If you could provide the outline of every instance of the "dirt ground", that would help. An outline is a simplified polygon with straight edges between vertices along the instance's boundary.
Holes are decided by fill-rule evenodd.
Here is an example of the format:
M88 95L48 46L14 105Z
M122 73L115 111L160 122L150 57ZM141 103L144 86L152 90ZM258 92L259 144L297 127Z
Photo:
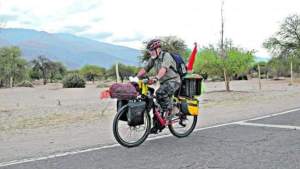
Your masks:
M73 150L110 144L114 144L115 140L112 136L112 122L115 112L115 100L110 99L104 100L99 100L99 94L104 88L95 88L99 84L88 84L86 88L80 89L63 89L60 84L49 84L45 86L35 86L35 88L24 88L0 89L0 162L7 161L29 157L34 157ZM270 80L262 80L262 90L258 89L257 79L253 79L248 81L232 81L231 86L232 92L224 92L225 87L224 82L205 82L206 92L201 98L200 115L197 127L203 127L246 119L274 113L293 108L300 107L300 81L291 86L287 80L276 81Z

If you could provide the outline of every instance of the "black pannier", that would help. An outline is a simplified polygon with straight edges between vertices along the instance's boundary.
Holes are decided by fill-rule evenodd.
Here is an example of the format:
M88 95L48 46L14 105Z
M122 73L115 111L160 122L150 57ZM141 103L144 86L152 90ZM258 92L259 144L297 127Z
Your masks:
M142 102L132 102L128 103L128 104L127 121L129 126L135 126L144 124L144 115L146 108L146 102L140 101Z
M181 87L180 92L180 96L182 96L190 98L194 98L194 96L200 96L202 94L201 91L202 77L198 75L193 74L189 74L183 78Z
M117 112L124 106L128 104L129 101L127 100L117 100ZM127 120L128 107L123 110L124 111L126 112L124 113L123 113L121 117L120 116L120 120L124 121L128 121Z

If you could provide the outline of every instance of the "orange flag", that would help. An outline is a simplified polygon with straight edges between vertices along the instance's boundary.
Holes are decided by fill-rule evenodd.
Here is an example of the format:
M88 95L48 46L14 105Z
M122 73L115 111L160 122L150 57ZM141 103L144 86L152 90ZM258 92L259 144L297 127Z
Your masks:
M110 98L110 94L109 90L104 90L106 91L102 91L100 94L100 98L101 100L104 99Z

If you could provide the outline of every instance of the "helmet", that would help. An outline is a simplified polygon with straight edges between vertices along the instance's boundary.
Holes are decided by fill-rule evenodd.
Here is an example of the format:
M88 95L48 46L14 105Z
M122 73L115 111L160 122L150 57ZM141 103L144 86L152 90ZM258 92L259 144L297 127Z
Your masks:
M154 50L161 47L161 43L160 39L152 39L154 40L149 41L147 45L147 49L150 50Z

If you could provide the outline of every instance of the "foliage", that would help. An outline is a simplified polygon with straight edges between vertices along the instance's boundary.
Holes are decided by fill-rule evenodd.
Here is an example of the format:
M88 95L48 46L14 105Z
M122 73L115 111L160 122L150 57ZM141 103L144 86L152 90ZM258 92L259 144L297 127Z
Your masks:
M263 44L265 48L269 50L273 55L273 57L269 62L268 64L270 65L271 71L275 76L289 76L290 74L290 63L292 62L294 66L294 71L298 71L299 73L300 57L300 16L295 14L290 16L286 17L280 26L280 29L272 36L267 40Z
M33 88L34 87L32 83L29 81L22 81L21 83L17 84L17 87L29 87Z
M51 83L55 80L62 80L63 78L66 74L67 70L65 66L60 62L56 62L52 61L46 57L44 56L39 56L31 62L32 64L32 68L29 72L29 76L33 79L43 79L44 86L46 84L47 84L48 80L49 78Z
M63 87L66 88L85 88L85 82L84 80L80 75L76 74L69 74L71 75L67 75L63 80Z
M162 46L162 50L165 51L172 53L176 53L181 55L184 56L187 49L187 47L184 41L181 39L175 36L166 36L164 37L160 37ZM146 49L147 43L150 41L146 41L145 43L144 41L144 49L142 51L143 55L140 57L140 61L142 62L147 61L150 57L150 55Z
M139 69L138 67L125 65L123 64L118 64L119 74L122 82L124 79L128 79L131 76L135 76L137 73ZM110 78L116 79L116 65L113 65L110 69L106 71L106 76L107 78L112 77Z
M85 79L89 81L93 81L94 82L96 78L100 78L100 77L105 75L105 68L100 67L95 65L85 65L84 67L80 69L80 74L85 77Z
M224 76L223 71L223 70L225 66L228 76L228 77L232 77L236 75L242 74L246 74L250 69L254 61L254 57L252 52L237 48L232 48L226 51L226 59L224 60L218 56L218 53L216 49L212 47L208 47L203 49L197 54L197 56L194 67L194 72L199 74L206 75L206 74L211 77L217 76L222 77Z
M62 64L64 63L58 62L50 62L50 67L49 71L50 77L49 75L50 81L52 84L53 80L62 80L63 78L66 74L67 70L66 67Z
M14 86L17 83L25 79L26 79L28 64L26 60L22 58L21 57L21 52L20 48L16 47L2 47L4 48L0 48L0 86L9 87L10 85Z
M34 59L32 62L33 67L33 71L38 72L40 72L41 76L43 80L43 84L46 85L48 81L50 74L51 65L51 61L47 58L44 56L38 56L38 58Z
M300 16L293 14L295 15L288 16L281 25L279 31L277 32L271 37L266 41L264 42L263 46L269 50L269 51L273 53L274 56L283 58L287 58L293 56L300 58L300 54Z

